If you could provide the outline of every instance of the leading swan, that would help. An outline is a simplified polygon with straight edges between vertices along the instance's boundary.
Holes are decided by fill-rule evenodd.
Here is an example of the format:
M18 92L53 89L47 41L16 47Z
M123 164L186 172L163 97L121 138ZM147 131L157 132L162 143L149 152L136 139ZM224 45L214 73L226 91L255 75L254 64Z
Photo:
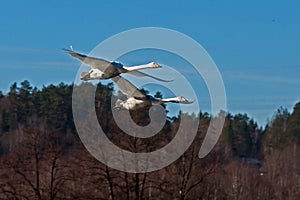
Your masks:
M145 73L138 71L139 70L149 68L160 68L161 66L155 62L151 62L147 64L135 66L128 67L123 65L123 64L116 62L110 62L100 58L91 57L83 54L78 53L72 50L72 47L71 50L67 49L62 49L65 51L70 55L75 58L79 59L79 60L92 68L89 72L82 72L81 75L80 79L85 81L89 80L93 80L97 79L101 80L105 79L109 79L124 73L128 73L136 76L143 77L147 76L157 80L165 82L169 82L173 80L164 80Z

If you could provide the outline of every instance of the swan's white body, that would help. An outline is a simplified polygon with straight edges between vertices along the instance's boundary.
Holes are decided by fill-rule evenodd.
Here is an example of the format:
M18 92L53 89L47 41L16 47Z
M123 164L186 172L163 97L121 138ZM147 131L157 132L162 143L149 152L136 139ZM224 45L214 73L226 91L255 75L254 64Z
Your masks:
M157 80L167 82L172 81L170 80L164 80L145 73L138 71L138 70L150 68L160 68L161 66L155 62L151 62L147 64L140 65L128 67L116 62L110 62L103 59L99 58L92 57L75 52L73 50L63 49L70 55L78 59L82 62L90 66L92 69L87 72L82 72L81 75L81 80L93 80L97 79L101 80L105 79L109 79L119 75L123 73L128 73L137 76L143 77L145 76L150 77Z
M127 99L123 101L123 100L118 99L116 102L115 108L119 108L129 110L137 110L143 108L151 107L153 105L158 105L166 103L175 103L190 104L194 102L195 101L190 101L185 98L182 96L175 97L162 99L153 97L148 95L145 95L138 90L132 83L125 79L119 76L115 77L111 79L118 85L120 91L127 96Z

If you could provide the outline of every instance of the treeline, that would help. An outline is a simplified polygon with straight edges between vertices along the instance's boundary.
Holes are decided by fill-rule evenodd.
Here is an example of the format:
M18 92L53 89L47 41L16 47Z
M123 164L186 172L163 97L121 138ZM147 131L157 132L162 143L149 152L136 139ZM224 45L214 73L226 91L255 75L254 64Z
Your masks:
M13 83L7 95L0 92L0 199L300 199L300 159L299 155L300 133L300 102L296 104L292 113L282 107L278 109L266 127L262 128L258 126L254 119L250 118L245 114L238 114L234 115L227 113L223 132L217 144L211 153L203 159L198 159L198 153L204 137L208 128L211 117L208 113L200 113L196 115L182 114L183 118L176 116L169 118L161 131L155 136L148 139L136 138L124 134L114 121L111 111L111 98L116 98L112 84L104 85L98 84L95 101L95 109L102 128L106 134L116 145L133 152L148 152L162 147L170 142L176 134L180 123L180 119L189 118L200 121L197 136L188 150L177 161L165 168L154 172L133 174L114 170L99 162L88 153L82 144L76 132L72 115L72 95L73 85L60 84L46 86L40 89L33 87L27 80L19 84ZM137 124L145 125L150 122L147 112L131 112L131 116ZM86 97L84 93L86 87L91 87L91 83L86 83L79 86L82 90L82 102Z

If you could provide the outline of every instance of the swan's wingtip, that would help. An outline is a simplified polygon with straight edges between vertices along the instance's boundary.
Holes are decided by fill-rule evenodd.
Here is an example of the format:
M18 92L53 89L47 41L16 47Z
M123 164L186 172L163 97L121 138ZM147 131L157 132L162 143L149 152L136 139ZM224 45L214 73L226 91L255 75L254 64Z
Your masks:
M61 49L67 53L73 52L75 51L65 48L63 48Z
M172 79L170 80L165 80L165 82L172 82L176 79Z
M69 48L62 48L62 50L68 53L70 52L74 52L72 44L71 46L70 44Z
M194 100L190 100L188 101L190 105L191 104L194 103L196 100L197 99L192 99Z

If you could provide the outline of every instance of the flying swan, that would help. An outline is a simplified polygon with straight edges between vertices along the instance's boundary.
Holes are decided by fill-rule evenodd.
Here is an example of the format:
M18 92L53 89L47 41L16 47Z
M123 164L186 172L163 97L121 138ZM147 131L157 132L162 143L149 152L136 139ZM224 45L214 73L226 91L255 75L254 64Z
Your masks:
M179 96L171 98L163 98L165 99L156 98L152 96L143 94L143 93L139 91L137 87L136 87L130 82L126 79L121 77L122 76L117 76L112 78L113 82L116 83L119 89L123 94L127 96L127 99L123 101L123 100L118 99L114 108L117 109L137 110L143 108L151 107L153 105L159 105L165 103L175 103L190 104L194 102L194 100L190 101L183 97L184 96Z
M80 79L85 81L89 80L93 80L97 79L101 80L105 79L109 79L124 73L128 73L136 76L143 77L147 76L157 80L165 82L169 82L173 80L164 80L145 73L138 71L139 70L149 68L160 68L161 66L155 62L151 62L147 64L135 66L128 67L123 65L123 64L116 62L110 62L103 59L99 58L92 57L78 53L72 50L66 49L62 49L65 51L70 55L75 58L79 59L79 60L92 68L89 72L82 72L81 75Z

